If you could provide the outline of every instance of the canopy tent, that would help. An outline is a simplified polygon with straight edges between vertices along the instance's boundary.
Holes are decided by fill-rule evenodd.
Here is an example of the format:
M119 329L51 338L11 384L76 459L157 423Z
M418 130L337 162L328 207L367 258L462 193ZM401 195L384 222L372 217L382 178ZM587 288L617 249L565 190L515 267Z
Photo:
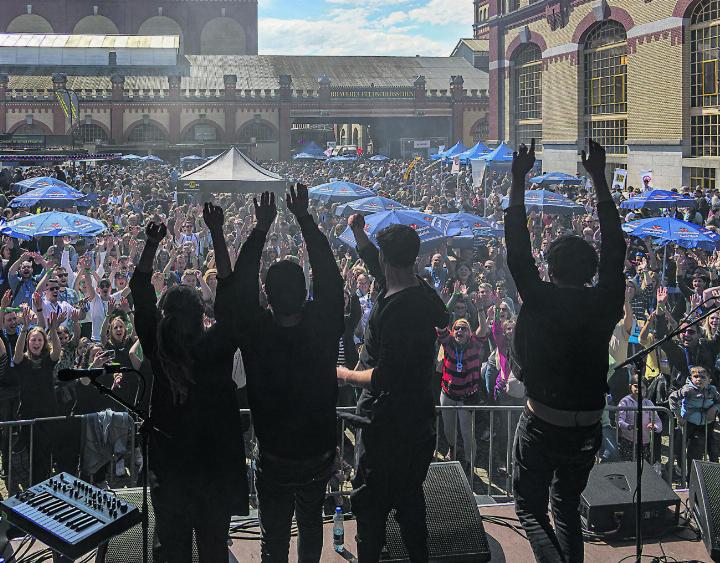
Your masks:
M503 141L497 148L482 156L478 157L478 159L490 164L512 163L513 157L513 150Z
M458 155L460 159L461 164L467 164L470 159L479 158L493 151L483 143L479 142L468 150Z
M35 177L33 178L29 178L13 184L13 188L19 193L22 194L38 188L53 187L66 188L75 190L71 186L64 182L53 177Z
M459 141L452 147L444 151L431 155L431 160L449 159L459 155L468 150L468 148L461 142L463 141Z
M250 159L238 149L233 146L223 153L209 161L183 174L179 179L187 188L199 187L203 193L258 193L270 191L279 195L284 193L286 189L286 182L284 178L261 167Z
M653 209L659 209L677 207L688 207L692 208L696 207L696 202L692 197L671 191L657 189L653 189L631 198L621 203L620 207L624 209L638 209L642 208Z
M107 230L107 226L102 221L79 214L51 211L35 215L27 215L4 224L0 230L3 235L30 241L33 237L48 236L79 236L90 237L95 236Z

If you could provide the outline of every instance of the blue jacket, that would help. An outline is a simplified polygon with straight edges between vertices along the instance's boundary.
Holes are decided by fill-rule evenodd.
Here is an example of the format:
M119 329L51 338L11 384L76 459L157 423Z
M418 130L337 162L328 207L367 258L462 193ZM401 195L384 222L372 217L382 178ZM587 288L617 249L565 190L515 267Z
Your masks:
M714 385L709 385L703 390L699 389L689 380L683 387L673 392L669 397L669 402L670 408L676 415L685 419L689 422L696 425L703 425L713 421L715 416L711 416L709 421L707 415L710 409L715 406L720 405L720 395Z

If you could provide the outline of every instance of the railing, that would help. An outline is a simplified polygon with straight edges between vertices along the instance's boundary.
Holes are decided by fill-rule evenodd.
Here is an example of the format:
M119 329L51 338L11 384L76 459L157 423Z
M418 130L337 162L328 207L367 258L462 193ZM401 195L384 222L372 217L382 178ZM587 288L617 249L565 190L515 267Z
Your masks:
M452 420L447 414L473 413L470 419L469 449L463 444L465 468L472 489L477 493L484 493L489 496L511 498L513 494L512 474L515 432L519 415L525 410L523 406L482 405L478 406L437 406L435 460L445 459L449 449L453 459L458 459L459 442L462 432L458 427L459 417L454 417L453 428L445 429L443 419ZM662 466L662 476L672 486L675 468L680 470L679 484L682 489L687 487L688 462L687 455L687 433L684 428L677 429L673 414L665 407L651 407L643 410L656 413L661 417L663 428L661 436L656 436L654 432L650 432L650 464L668 459ZM2 456L8 456L6 482L11 495L18 485L13 482L13 436L24 428L29 428L29 483L33 482L33 465L35 430L39 425L57 424L71 420L81 420L87 415L75 415L0 422L0 432L6 442ZM345 433L349 428L344 419L338 419L339 439L338 447L340 470L344 465L348 468L355 466L354 451L350 454L347 447L353 447L357 433L350 429L349 438ZM257 442L252 425L246 434L247 451L251 500L256 501L256 492L254 486L254 474L257 455ZM133 483L137 480L135 433L131 433L133 438L130 447L130 476ZM333 495L348 495L351 491L350 478L344 478L334 483ZM604 439L614 437L616 446L619 440L619 427L615 425L603 428ZM707 459L710 441L716 437L705 435L702 457ZM611 414L623 410L634 411L630 408L609 407ZM661 443L659 447L660 459L655 458L657 447L654 442L660 438ZM487 435L478 440L477 434L479 426ZM339 411L354 411L354 407L343 407ZM250 411L241 409L241 414L250 416ZM633 462L637 450L633 447ZM681 447L675 446L679 438ZM69 435L62 440L73 439Z

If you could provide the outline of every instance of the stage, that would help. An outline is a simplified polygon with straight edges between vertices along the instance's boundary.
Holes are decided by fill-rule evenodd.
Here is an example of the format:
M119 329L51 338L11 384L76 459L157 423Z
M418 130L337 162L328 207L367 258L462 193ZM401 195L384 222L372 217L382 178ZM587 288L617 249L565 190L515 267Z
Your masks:
M515 531L485 518L500 518L513 525L517 525L513 504L480 505L479 508L492 552L492 563L531 563L534 559L528 542ZM653 557L668 557L659 561L672 561L685 562L692 561L709 562L710 558L702 541L693 541L695 534L686 529L680 529L675 531L670 531L660 538L647 538L643 553L646 560L651 561ZM635 545L634 540L626 541L603 541L585 542L585 563L615 563L621 561L634 561ZM327 523L325 527L323 555L321 561L325 563L338 563L342 561L353 561L356 554L356 549L354 540L355 528L354 520L345 521L346 553L340 554L333 551L332 522ZM260 562L260 540L235 540L229 548L229 563ZM291 541L290 562L297 561L296 550L296 536ZM45 546L37 542L25 555L41 551ZM679 496L684 500L687 496L686 492L678 491ZM12 545L16 546L20 542L15 540Z

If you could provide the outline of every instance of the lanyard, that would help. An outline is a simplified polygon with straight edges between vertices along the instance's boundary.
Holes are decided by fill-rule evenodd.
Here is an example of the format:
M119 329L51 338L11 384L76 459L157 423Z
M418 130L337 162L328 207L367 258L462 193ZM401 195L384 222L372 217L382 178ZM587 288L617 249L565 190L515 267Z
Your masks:
M456 347L455 346L456 359L457 363L456 364L456 369L458 373L462 373L463 367L463 363L464 349L460 349Z

